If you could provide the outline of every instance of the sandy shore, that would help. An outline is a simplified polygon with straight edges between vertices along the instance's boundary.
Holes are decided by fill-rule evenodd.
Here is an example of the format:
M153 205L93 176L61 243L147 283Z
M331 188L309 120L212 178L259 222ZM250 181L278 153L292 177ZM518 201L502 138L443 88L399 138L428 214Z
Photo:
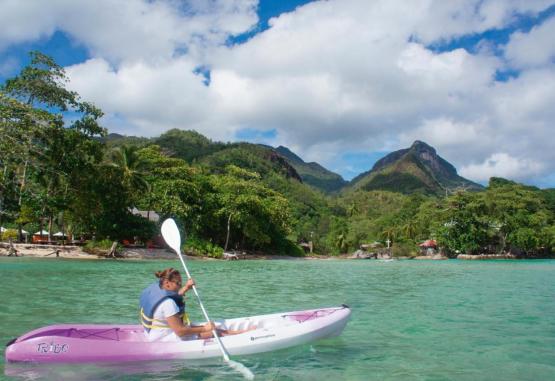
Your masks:
M25 257L48 258L90 259L111 259L101 253L97 254L91 254L84 251L81 246L67 245L47 245L27 244L15 243L13 247L17 250L18 256ZM164 249L131 248L125 248L118 253L117 259L131 259L138 260L149 259L158 260L163 259L172 260L177 259L176 254L172 251ZM238 260L323 260L354 259L349 255L332 256L316 255L297 257L256 253L245 255L240 255ZM9 252L9 244L5 242L0 242L0 257L7 257ZM212 258L185 255L186 260L217 260ZM13 256L10 258L17 258Z
M47 245L25 244L14 244L14 248L17 250L18 256L25 257L56 258L85 259L107 259L102 255L91 254L84 251L81 246L65 245ZM166 249L127 248L122 250L122 254L117 258L130 259L176 259L176 254ZM9 250L9 245L3 241L0 245L0 256L7 257Z
M103 254L91 254L84 251L81 246L65 245L47 245L25 244L18 243L13 246L18 251L18 256L25 257L48 258L91 259L107 259ZM136 259L134 260L151 259L156 260L165 259L172 260L177 258L176 254L172 251L164 249L130 248L124 248L118 255L117 259ZM335 257L320 256L300 257L296 257L273 255L254 254L250 255L242 256L240 260L305 260L328 259L334 259ZM0 257L7 257L9 250L9 244L5 242L0 242ZM190 256L185 255L186 260L216 260L214 258Z
M17 251L19 256L24 257L47 258L91 259L95 260L102 259L108 259L103 255L91 254L84 251L81 246L65 245L47 245L25 244L18 243L13 245ZM172 251L164 249L130 248L124 248L118 255L117 259L132 259L136 260L151 259L156 260L165 259L170 260L177 259L176 254ZM258 254L248 254L250 255L241 256L239 260L321 260L344 259L341 257L336 257L313 255L315 256L298 257ZM8 257L9 245L5 242L0 242L0 257ZM216 260L214 258L191 256L185 255L186 260ZM13 256L10 258L17 258Z
M12 244L17 251L17 256L28 257L36 257L55 258L59 257L66 258L93 259L97 259L97 255L91 255L82 251L81 247L66 245L68 246L48 245L24 244ZM4 242L0 243L0 256L7 256L9 252L9 244Z

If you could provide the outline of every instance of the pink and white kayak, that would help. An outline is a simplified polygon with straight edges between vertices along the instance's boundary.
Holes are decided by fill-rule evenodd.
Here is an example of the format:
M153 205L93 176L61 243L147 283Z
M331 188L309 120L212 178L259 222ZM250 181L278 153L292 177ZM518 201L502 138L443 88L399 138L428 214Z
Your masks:
M221 356L220 348L214 339L183 340L178 342L147 342L141 325L132 325L62 324L44 327L32 331L10 342L5 351L7 362L72 363L136 361L186 359L202 359ZM351 311L347 305L338 307L281 313L222 320L217 322L227 329L238 330L256 328L241 334L222 337L222 342L230 355L245 355L276 350L306 343L325 338L339 335L347 324Z

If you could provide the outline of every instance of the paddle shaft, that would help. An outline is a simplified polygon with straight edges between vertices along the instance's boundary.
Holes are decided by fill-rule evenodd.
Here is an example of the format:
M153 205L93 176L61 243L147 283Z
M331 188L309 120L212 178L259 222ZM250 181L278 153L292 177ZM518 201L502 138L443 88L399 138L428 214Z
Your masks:
M228 362L230 361L229 356L222 342L215 329L212 330L213 335L217 342L222 353L222 355L225 361ZM193 285L192 288L197 298L202 311L205 318L207 322L210 322L207 312L202 303L200 296L197 291L195 285ZM188 279L191 279L191 276L189 272L185 262L180 251L177 251L177 253L186 273Z

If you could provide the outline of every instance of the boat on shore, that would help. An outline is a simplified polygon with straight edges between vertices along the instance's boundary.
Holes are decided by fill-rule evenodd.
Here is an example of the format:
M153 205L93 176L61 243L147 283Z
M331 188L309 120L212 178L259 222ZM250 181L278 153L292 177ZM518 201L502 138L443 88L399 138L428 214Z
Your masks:
M174 342L148 342L140 325L63 324L48 326L31 331L11 341L6 347L5 356L7 362L62 363L87 363L187 359L204 359L222 356L216 339L193 339ZM347 305L336 307L280 313L221 320L216 323L223 328L233 330L250 330L240 334L221 337L221 341L230 355L246 355L271 351L290 347L341 334L349 319L351 311Z

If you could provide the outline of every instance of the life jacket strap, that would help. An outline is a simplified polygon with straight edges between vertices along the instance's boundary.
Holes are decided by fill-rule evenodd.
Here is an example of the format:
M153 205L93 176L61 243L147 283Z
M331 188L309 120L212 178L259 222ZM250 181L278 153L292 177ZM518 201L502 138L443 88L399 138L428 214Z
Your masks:
M140 314L141 322L144 327L150 329L166 329L170 328L165 321L165 320L150 318L144 314L144 311L141 307ZM191 322L187 313L183 313L182 318L183 322L187 324L187 325L191 325ZM148 324L150 323L159 323L157 324Z
M165 322L165 320L161 320L152 318L150 318L144 314L144 311L141 307L140 314L140 319L142 324L145 328L152 329L166 329L171 328ZM157 324L150 324L152 323L159 323Z

